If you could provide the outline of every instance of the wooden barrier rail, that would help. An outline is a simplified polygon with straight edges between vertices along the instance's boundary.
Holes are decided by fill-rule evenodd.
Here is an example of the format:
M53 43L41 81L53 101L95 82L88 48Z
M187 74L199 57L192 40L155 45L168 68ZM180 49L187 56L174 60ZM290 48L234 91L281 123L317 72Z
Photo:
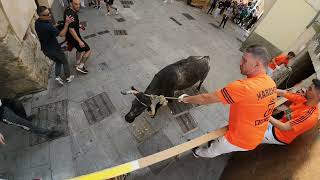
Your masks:
M181 144L159 152L127 163L103 170L73 178L68 180L105 180L107 179L120 180L119 177L133 171L147 167L165 160L176 156L208 142L217 138L224 135L227 130L227 126L216 130ZM281 105L288 100L285 98L279 98L276 103L275 108Z

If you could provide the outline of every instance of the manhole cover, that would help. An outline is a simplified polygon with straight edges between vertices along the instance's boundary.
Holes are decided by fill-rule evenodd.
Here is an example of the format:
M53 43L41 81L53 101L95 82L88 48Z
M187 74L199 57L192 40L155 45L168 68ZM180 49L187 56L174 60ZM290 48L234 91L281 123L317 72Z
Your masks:
M66 100L48 104L43 106L32 108L31 113L35 118L34 118L32 122L35 126L43 128L50 129L60 130L64 132L65 136L69 135L68 121L67 115L68 111L68 101ZM29 143L31 146L36 145L42 143L46 141L46 139L30 133Z
M197 123L196 122L189 112L185 113L181 115L176 117L176 120L181 128L184 134L192 132L198 129Z
M147 156L161 151L172 147L173 145L172 143L166 135L161 131L158 132L151 137L142 143L138 146L138 149L142 156ZM169 159L153 165L149 167L154 174L158 174L165 168L169 165L171 161L174 161L174 159Z
M114 34L117 36L123 35L127 35L127 34L126 30L114 30Z
M87 119L90 125L100 121L109 116L116 111L116 108L115 108L107 94L104 92L102 93L97 95L84 101L81 105Z
M144 141L156 132L151 128L151 127L147 120L143 117L141 118L136 118L136 120L132 123L128 127L130 131L139 143Z
M172 17L169 18L177 24L181 26L182 24L174 18Z
M190 14L186 13L182 13L182 15L183 15L189 20L195 20L195 18L193 18Z
M96 33L100 35L101 35L111 32L109 30L106 30L102 31Z
M98 71L100 72L104 71L108 69L108 66L106 62L101 62L103 63L99 63L98 66Z
M87 39L97 36L96 34L91 34L83 37L85 38L83 39Z

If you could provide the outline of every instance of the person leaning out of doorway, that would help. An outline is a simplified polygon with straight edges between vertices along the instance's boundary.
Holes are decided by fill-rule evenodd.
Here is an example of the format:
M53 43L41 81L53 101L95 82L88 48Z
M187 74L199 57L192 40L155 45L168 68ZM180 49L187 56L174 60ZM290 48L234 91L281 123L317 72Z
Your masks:
M280 55L272 59L271 63L269 63L267 71L267 74L270 76L272 76L273 72L277 69L280 69L280 65L284 64L284 66L290 70L292 69L289 67L288 66L289 60L295 57L296 56L294 52L290 51L287 55L283 54Z
M280 120L270 117L268 128L263 139L262 143L267 144L273 144L284 145L289 144L297 137L308 131L313 128L317 125L319 116L318 109L318 104L320 101L320 80L316 79L313 79L312 84L304 94L298 93L291 93L287 91L283 90L277 90L277 94L284 97L288 99L291 104L288 109L284 111L283 116Z

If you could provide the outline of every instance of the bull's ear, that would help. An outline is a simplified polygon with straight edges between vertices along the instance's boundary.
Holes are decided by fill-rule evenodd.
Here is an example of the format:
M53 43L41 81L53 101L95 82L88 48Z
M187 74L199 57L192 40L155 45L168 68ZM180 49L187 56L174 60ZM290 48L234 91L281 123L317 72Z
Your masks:
M131 90L133 90L139 92L139 90L138 90L133 86L131 86Z

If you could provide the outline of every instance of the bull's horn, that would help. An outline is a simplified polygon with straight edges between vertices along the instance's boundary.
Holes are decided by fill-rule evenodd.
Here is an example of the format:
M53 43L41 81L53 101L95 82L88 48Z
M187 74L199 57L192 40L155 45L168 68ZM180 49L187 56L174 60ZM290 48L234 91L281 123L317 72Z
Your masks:
M134 94L138 94L138 91L132 90L128 90L130 91L121 91L122 96L123 95Z

